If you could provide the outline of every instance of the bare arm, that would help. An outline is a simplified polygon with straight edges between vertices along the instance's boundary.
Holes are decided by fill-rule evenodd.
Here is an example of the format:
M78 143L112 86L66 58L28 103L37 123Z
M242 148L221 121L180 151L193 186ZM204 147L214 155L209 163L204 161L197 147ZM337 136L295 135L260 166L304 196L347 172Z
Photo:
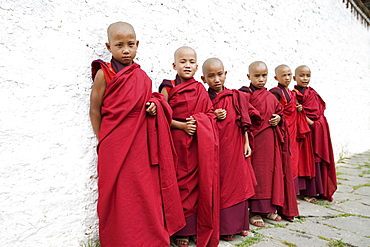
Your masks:
M309 125L313 125L314 121L307 117L306 118Z
M245 132L245 136L244 151L244 155L246 158L250 156L251 154L251 149L249 143L248 132Z
M98 70L92 87L90 98L90 111L89 111L91 123L95 134L97 136L98 140L99 138L98 134L100 129L102 116L101 115L101 109L103 97L106 87L106 82L103 71L102 70Z

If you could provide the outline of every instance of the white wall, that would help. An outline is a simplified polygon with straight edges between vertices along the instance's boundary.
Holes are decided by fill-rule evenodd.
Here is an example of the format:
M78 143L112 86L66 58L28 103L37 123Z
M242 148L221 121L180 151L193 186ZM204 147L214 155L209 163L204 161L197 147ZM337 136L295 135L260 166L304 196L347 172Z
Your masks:
M137 61L153 80L153 91L164 78L173 79L175 74L171 66L174 50L185 44L197 49L200 67L204 60L212 56L221 57L228 71L227 86L234 89L249 84L246 77L248 64L258 59L265 61L270 69L268 88L276 84L273 78L273 68L282 63L290 65L292 69L306 63L312 70L312 86L320 93L327 103L326 115L330 124L336 157L364 151L370 149L370 90L368 85L370 76L370 31L361 24L340 0L294 0L228 1L214 0L196 1L166 0L160 1L138 0L124 1L92 0L78 1L2 0L0 4L1 31L0 36L0 138L0 200L0 237L2 246L77 246L89 238L96 238L97 231L96 204L97 197L96 174L96 141L89 122L88 113L90 86L90 63L95 58L109 59L111 55L105 50L106 29L109 24L116 21L127 21L135 26L140 43ZM200 70L195 77L200 80Z

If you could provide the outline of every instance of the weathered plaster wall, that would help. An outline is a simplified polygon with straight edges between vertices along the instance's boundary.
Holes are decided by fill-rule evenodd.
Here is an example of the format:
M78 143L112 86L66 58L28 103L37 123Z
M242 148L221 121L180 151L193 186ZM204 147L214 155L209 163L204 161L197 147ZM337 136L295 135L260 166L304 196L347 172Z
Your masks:
M97 232L96 203L96 141L89 122L88 113L90 86L90 63L95 58L109 59L111 55L105 50L106 29L109 24L116 21L127 21L135 26L140 43L137 61L153 80L153 91L164 78L174 78L175 73L171 68L174 50L185 44L197 49L200 67L205 59L214 56L222 59L228 72L227 87L234 88L249 84L246 77L248 64L256 60L264 60L270 68L268 87L275 85L272 71L278 64L287 63L292 69L304 63L312 68L311 85L320 93L327 103L326 113L331 129L336 157L370 149L370 90L368 85L370 76L370 32L351 13L340 0L301 0L223 1L219 0L191 1L172 0L92 1L21 0L17 1L3 0L0 4L1 33L0 38L0 114L0 182L0 226L1 246L77 246L90 237L95 239ZM195 77L200 79L200 70Z

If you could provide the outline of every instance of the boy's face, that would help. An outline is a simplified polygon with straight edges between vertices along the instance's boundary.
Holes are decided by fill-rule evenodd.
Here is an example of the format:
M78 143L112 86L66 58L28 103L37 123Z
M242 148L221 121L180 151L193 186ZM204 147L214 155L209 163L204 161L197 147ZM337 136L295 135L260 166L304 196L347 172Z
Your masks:
M181 81L185 81L191 79L194 75L196 72L198 67L197 62L196 54L193 49L187 48L183 48L179 50L178 50L176 54L174 64L173 62L173 67L177 72L181 80Z
M284 68L280 68L277 72L275 78L279 83L280 84L284 86L284 87L288 87L291 81L292 77L292 73L289 67L282 67Z
M211 64L206 67L204 73L205 74L201 77L204 83L207 83L209 87L218 93L220 93L223 91L223 87L226 77L227 71L224 71L224 66L220 63L216 62L216 63Z
M253 86L259 89L263 88L265 85L267 81L268 70L265 64L261 63L252 67L250 71L250 74L247 75Z
M298 69L294 77L294 79L297 83L297 85L305 88L308 87L309 81L310 83L311 72L309 68L307 67L303 67L299 69Z
M109 34L110 36L109 41L106 45L107 49L111 52L113 57L121 63L125 65L130 65L133 63L133 59L135 58L139 42L139 41L136 40L136 36L134 32L133 31L125 30L114 30Z

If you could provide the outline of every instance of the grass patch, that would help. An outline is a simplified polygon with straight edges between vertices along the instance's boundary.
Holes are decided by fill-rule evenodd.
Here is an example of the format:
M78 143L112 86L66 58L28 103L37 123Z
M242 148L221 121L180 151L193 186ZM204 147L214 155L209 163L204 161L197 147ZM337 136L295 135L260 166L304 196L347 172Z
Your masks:
M353 186L353 189L356 190L362 187L370 187L370 183L366 183L368 184L356 185L358 186Z
M244 239L243 239L242 243L237 244L234 246L241 247L247 247L257 243L265 240L265 237L261 234L254 231L249 231L254 233L254 236L248 237Z
M88 239L87 242L84 242L80 244L80 247L100 247L100 241L95 239Z
M347 199L344 199L346 200L339 201L338 204L343 203L351 200Z
M281 241L284 245L289 246L293 246L291 247L298 246L296 244L285 241Z
M343 230L335 226L323 223L323 225L327 226L334 229L341 230Z
M307 234L306 233L305 231L302 231L294 229L287 229L291 231L292 231L303 234Z
M314 204L318 205L322 205L320 206L328 205L332 205L332 203L330 202L318 201L318 202Z
M283 224L278 223L274 224L274 227L277 228L286 228L287 226L288 224L289 226L289 223Z
M363 237L370 238L370 236L365 236Z
M339 153L339 160L335 163L345 163L345 160L350 158L347 157L346 158L342 152L340 155Z
M295 219L294 222L295 223L302 223L306 221L307 219L302 217L302 218Z
M365 167L368 168L370 168L370 163L368 162L364 162L364 164L363 165L359 165L354 169L361 169Z
M332 216L335 218L341 217L345 217L356 216L358 216L353 214L348 213L345 213L336 215Z
M331 240L322 236L318 236L318 238L326 241L330 241Z
M345 178L343 178L337 177L337 180L349 181L349 179Z
M363 171L362 172L362 173L357 176L362 177L365 175L370 174L370 170L365 170Z
M333 247L354 247L353 245L343 242L340 240L330 240L328 244L328 246Z

